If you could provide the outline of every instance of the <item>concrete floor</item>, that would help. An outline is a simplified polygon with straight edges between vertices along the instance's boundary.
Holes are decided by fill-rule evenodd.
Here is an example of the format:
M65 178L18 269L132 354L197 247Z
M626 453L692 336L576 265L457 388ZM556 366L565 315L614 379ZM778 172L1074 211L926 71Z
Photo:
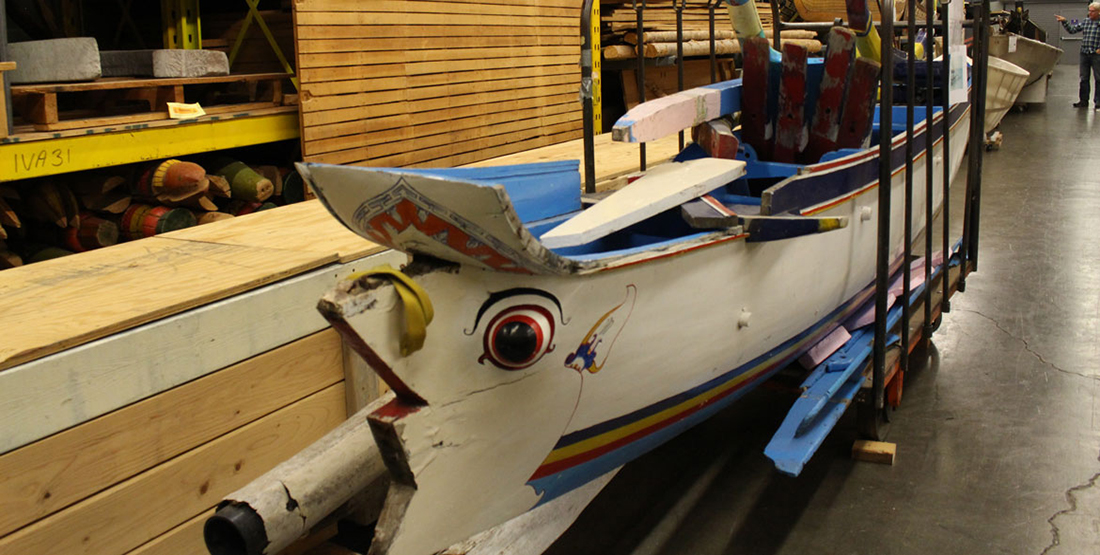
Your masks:
M853 415L848 413L798 479L780 475L761 452L792 402L789 394L761 388L721 414L624 468L547 553L551 555L709 554L1100 554L1100 341L1100 112L1072 109L1077 93L1077 66L1058 67L1047 103L1004 118L1004 147L985 156L979 272L971 275L935 337L929 364L907 376L903 406L895 412L889 440L898 444L895 466L851 461L849 452L856 433Z

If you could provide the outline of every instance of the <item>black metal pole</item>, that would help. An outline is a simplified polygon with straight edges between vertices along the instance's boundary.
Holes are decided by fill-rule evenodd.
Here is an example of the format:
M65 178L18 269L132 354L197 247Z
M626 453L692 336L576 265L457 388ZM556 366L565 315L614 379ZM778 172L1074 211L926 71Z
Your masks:
M711 83L717 82L716 40L715 39L715 11L721 0L712 0L709 4L709 25L710 65L710 79Z
M593 72L593 56L600 56L600 52L593 52L591 36L591 20L593 0L585 0L582 7L580 33L581 31L581 89L583 128L584 174L585 192L589 194L595 193L594 121Z
M904 212L905 216L903 236L904 240L904 253L902 265L903 277L903 293L901 337L902 345L901 370L904 374L909 368L908 362L910 349L910 339L909 332L911 317L911 306L910 299L911 287L910 262L912 255L912 234L913 176L915 100L915 72L916 68L915 55L915 46L916 24L913 1L907 7L907 34L906 51L907 57L906 74L906 132L905 189Z
M875 409L884 409L885 369L889 275L891 195L892 171L892 143L893 27L892 18L882 18L880 34L882 38L881 57L881 87L879 111L880 128L879 139L878 225L876 262L875 333L873 349L873 373L872 378L874 405ZM880 13L893 13L893 0L883 0Z
M951 67L949 18L951 0L941 0L941 18L943 22L942 49L942 109L943 113L942 122L943 183L942 242L943 261L941 266L942 286L941 313L946 313L950 311L950 284L949 273L951 254L950 211L951 163L950 129L951 125L950 114L950 76Z
M925 0L927 45L925 49L925 57L927 72L926 80L925 117L925 209L925 252L923 305L924 309L922 336L922 341L925 347L930 344L932 332L932 252L934 220L933 206L934 198L933 192L934 176L934 91L935 87L933 59L934 55L933 4L932 0ZM947 111L943 115L944 129L946 133ZM946 275L941 276L946 280Z
M977 72L981 77L981 88L976 118L981 124L981 143L976 150L977 159L972 190L971 208L970 242L969 253L972 270L976 271L978 264L980 219L980 206L983 168L984 164L984 141L985 137L984 124L986 109L986 96L988 84L988 71L990 24L990 0L981 0L982 23L981 28L981 54L979 66Z
M782 52L780 38L780 28L781 24L777 0L769 0L770 8L772 15L773 47L776 51Z
M683 42L683 11L685 0L673 0L673 6L676 13L677 49L677 75L678 91L684 91L684 65ZM680 130L678 137L679 150L683 150L685 145L685 135L683 130Z
M971 244L974 212L975 189L980 178L981 166L981 154L984 147L984 96L985 92L984 69L987 59L984 54L985 46L985 24L986 18L985 9L987 5L979 0L973 4L976 11L974 18L976 23L973 38L971 94L971 125L969 130L968 159L968 166L964 212L963 235L962 240L963 266L960 281L960 290L965 286L965 280L974 256Z
M645 7L645 0L641 0L641 4L636 0L632 0L634 9L636 13L636 34L637 38L636 53L636 81L639 103L644 103L646 100L645 88L644 84L645 76L644 39L643 14ZM646 145L644 142L639 145L639 169L643 171L646 170Z

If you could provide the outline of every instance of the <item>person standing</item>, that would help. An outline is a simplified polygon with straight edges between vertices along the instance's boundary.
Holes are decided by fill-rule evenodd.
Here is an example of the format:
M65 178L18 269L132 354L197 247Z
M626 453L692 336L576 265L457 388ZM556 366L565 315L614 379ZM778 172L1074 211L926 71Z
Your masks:
M1100 111L1100 2L1093 2L1088 5L1088 18L1080 23L1076 21L1069 23L1066 18L1060 15L1054 15L1068 33L1073 34L1083 31L1083 35L1079 65L1080 71L1079 102L1072 105L1077 108L1083 108L1088 106L1091 89L1090 84L1090 72L1096 82L1095 109Z

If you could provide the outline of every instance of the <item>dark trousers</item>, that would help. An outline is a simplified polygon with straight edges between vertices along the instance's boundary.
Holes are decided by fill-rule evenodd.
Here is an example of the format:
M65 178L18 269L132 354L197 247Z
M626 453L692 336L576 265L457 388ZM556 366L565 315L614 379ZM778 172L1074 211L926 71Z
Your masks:
M1091 54L1081 53L1079 62L1080 74L1079 99L1082 104L1087 104L1091 93L1090 80L1090 72L1096 83L1096 106L1100 108L1100 54Z

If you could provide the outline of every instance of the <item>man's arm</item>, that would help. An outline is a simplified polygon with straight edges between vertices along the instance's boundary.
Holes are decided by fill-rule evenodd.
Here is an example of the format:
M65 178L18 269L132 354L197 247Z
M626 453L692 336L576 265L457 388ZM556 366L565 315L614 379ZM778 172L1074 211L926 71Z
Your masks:
M1073 34L1077 33L1081 31L1083 27L1081 23L1073 24L1069 23L1067 19L1060 15L1055 15L1056 20L1060 22L1064 28L1068 33Z

